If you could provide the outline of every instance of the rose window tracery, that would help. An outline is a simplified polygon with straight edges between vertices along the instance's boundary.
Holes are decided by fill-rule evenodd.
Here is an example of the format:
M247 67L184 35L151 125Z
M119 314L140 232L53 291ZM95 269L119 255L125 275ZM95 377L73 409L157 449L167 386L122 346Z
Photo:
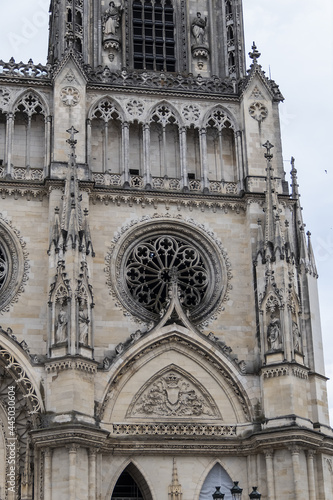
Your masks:
M147 239L137 244L131 252L127 260L125 273L127 286L131 296L148 310L158 314L165 306L168 296L169 285L172 280L176 280L180 291L184 307L190 310L199 305L205 294L208 284L208 274L204 260L199 251L192 245L181 238L170 236L160 236L162 237Z
M220 242L191 225L186 223L152 219L149 223L146 219L130 231L125 230L124 235L116 239L106 259L108 264L106 271L109 275L107 283L111 288L111 293L116 296L126 313L146 322L158 322L168 308L174 288L173 283L177 284L178 297L185 313L193 324L199 325L214 318L214 314L222 308L222 302L226 300L229 287L230 272L226 264L226 254Z
M4 285L5 282L8 275L8 261L4 250L1 244L0 245L0 291Z

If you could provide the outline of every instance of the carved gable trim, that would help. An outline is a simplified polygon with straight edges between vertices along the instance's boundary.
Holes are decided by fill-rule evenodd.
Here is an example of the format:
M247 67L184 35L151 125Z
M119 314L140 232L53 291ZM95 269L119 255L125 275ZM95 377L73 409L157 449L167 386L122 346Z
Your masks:
M149 418L154 417L189 418L222 418L220 413L213 399L205 388L190 374L178 367L172 364L162 370L149 379L134 397L127 411L126 418L137 417Z

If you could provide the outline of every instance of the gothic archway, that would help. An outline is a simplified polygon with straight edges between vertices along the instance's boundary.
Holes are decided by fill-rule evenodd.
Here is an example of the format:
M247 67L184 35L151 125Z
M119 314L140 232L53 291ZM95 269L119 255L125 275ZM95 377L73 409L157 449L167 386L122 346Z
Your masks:
M151 494L150 489L143 475L135 465L131 462L123 471L120 475L113 489L111 500L153 500Z
M206 478L202 486L200 491L199 500L205 500L210 499L215 491L217 486L221 487L220 489L221 493L225 494L224 500L231 500L232 498L230 490L233 486L233 482L226 470L217 462L211 469Z

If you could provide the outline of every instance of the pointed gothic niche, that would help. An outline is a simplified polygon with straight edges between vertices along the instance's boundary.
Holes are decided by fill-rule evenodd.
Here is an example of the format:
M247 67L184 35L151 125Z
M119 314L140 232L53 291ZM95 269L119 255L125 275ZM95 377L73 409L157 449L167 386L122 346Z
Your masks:
M126 418L149 418L188 419L222 419L221 415L213 399L205 388L191 375L184 370L172 364L166 367L149 379L134 397L127 411Z

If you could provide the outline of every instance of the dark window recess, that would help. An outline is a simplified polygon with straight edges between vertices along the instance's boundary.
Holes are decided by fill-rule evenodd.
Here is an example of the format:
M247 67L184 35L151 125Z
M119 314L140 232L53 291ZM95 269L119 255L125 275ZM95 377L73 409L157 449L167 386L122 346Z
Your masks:
M190 180L194 180L195 178L195 174L193 173L188 173L188 179Z
M159 0L151 1L153 0L134 0L132 5L133 21L133 35L134 69L140 69L162 71L175 71L175 37L174 10L171 0L167 0L163 3Z
M120 476L113 491L112 495L112 499L140 500L144 499L138 486L130 474L125 470Z
M139 175L139 170L137 169L131 169L129 170L130 174L131 175Z

